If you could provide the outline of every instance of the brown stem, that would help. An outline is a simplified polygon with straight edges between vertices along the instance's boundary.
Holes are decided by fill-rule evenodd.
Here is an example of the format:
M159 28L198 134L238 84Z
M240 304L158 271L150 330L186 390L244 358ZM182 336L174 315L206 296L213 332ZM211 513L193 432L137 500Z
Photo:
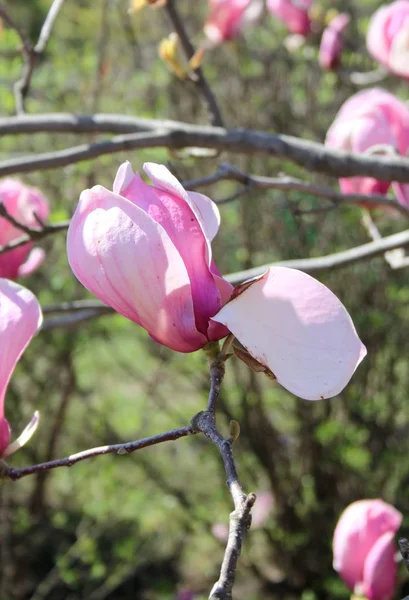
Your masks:
M6 463L0 463L0 475L1 477L15 481L29 475L43 471L61 467L70 467L83 460L106 454L128 454L143 448L155 445L167 441L171 441L196 433L189 425L135 441L118 444L102 446L90 449L62 458L26 467L18 468L9 467Z
M194 70L195 77L192 79L203 98L207 106L210 121L213 126L224 127L224 122L214 94L200 66ZM193 57L195 50L190 40L185 27L177 9L175 0L166 0L165 9L171 23L181 42L181 44L188 60Z
M225 368L224 362L220 354L213 359L210 366L211 386L207 410L201 412L192 419L192 430L202 432L218 449L223 461L226 474L226 482L234 503L234 511L230 514L229 535L218 580L214 585L209 596L209 600L231 600L237 565L245 535L251 523L250 511L256 499L255 494L246 495L240 484L232 451L233 439L225 439L217 430L215 412L221 384L224 376Z

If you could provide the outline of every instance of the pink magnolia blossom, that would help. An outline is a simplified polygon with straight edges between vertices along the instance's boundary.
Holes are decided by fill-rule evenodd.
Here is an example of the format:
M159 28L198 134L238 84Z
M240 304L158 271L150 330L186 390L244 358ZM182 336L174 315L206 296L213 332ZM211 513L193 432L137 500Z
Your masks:
M267 0L267 8L270 13L285 24L290 33L297 34L305 36L311 32L311 21L308 12L314 0Z
M0 202L6 209L9 215L19 222L31 228L38 228L39 224L34 215L35 213L42 222L48 218L49 210L48 202L41 192L35 188L25 185L17 180L9 178L0 181ZM45 257L44 250L37 248L33 248L33 243L29 242L11 251L0 255L0 277L13 279L26 276L33 272L43 261ZM22 236L23 232L4 218L0 217L0 246L6 245Z
M6 390L11 376L18 360L42 322L42 315L38 301L30 291L14 282L0 278L0 345L3 350L0 356L0 457L7 456L23 445L34 432L38 421L38 413L35 413L32 420L15 443L10 444L10 427L4 415L4 406Z
M363 595L370 600L389 600L393 594L396 580L395 546L393 540L395 533L399 529L402 519L402 514L392 506L379 499L373 500L363 500L352 503L342 514L335 529L333 542L334 568L351 590Z
M260 16L263 6L262 0L209 0L209 14L203 30L211 43L216 45L228 40L232 39L238 35L243 27L252 23Z
M327 133L325 144L330 147L351 152L367 153L377 149L382 153L390 151L403 155L407 153L409 146L409 109L406 105L391 94L380 88L373 88L359 92L347 100L341 108ZM375 194L386 194L392 182L376 180L370 177L359 177L343 178L339 180L342 193ZM409 205L409 195L405 185L399 184L394 184L394 190L400 203Z
M130 163L126 162L119 168L112 192L100 186L84 191L69 228L67 245L69 262L74 273L84 286L117 311L147 329L153 339L175 350L183 352L192 352L204 346L211 340L217 340L226 335L226 329L210 321L231 294L232 286L221 277L212 260L211 241L218 231L220 219L218 208L207 196L194 192L187 192L165 166L147 163L143 166L154 185L146 185L138 174L133 173Z
M333 293L325 286L307 274L297 270L283 267L270 267L265 274L236 288L232 298L213 319L226 326L257 361L273 374L278 383L295 395L308 400L315 400L333 397L342 391L349 381L357 367L366 354L366 349L360 340L347 310Z
M148 163L143 166L154 185L149 185L133 172L129 162L119 168L112 192L100 186L84 191L70 225L67 243L68 257L72 270L85 287L118 312L145 328L153 339L177 351L192 352L232 332L255 360L262 364L261 370L272 371L279 383L294 393L308 399L326 398L338 394L347 383L366 352L357 335L350 317L340 301L322 284L300 271L283 268L271 268L262 276L237 288L231 301L232 286L221 277L213 262L210 243L216 235L220 220L217 207L209 198L194 192L187 192L164 166Z
M409 0L397 0L381 7L374 13L369 24L367 35L367 46L371 55L393 73L404 78L409 79Z
M322 68L329 70L339 67L341 62L341 54L343 49L345 33L350 21L350 16L345 13L341 13L334 18L325 29L322 35L319 53L319 62Z

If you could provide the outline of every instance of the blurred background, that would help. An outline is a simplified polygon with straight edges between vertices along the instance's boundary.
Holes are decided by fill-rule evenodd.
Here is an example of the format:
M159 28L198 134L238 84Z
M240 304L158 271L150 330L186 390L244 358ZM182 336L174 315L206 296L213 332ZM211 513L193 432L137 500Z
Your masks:
M396 506L405 516L402 533L409 533L409 412L408 408L409 280L406 270L391 271L382 257L318 276L339 296L349 310L369 354L342 395L316 404L297 399L262 375L254 373L236 359L229 361L219 408L220 429L227 435L230 418L240 422L241 434L234 451L245 490L272 494L268 518L248 535L240 562L235 591L237 599L317 600L349 598L350 593L332 569L331 537L340 512L353 500L379 497ZM219 524L227 524L232 505L220 456L204 437L195 436L123 456L106 456L3 485L1 491L0 548L1 600L129 599L152 600L205 598L217 576L224 549ZM58 458L93 446L131 440L183 425L205 405L209 383L204 354L180 355L156 344L137 326L118 315L109 315L74 328L39 333L24 355L8 388L6 410L14 433L21 430L38 407L42 420L34 439L10 461L17 466ZM58 16L49 45L34 74L26 111L31 112L118 113L207 124L207 115L194 87L172 75L158 56L158 43L172 31L162 10L149 8L129 15L128 0L67 0ZM256 26L246 29L238 39L213 50L204 58L204 68L229 127L253 128L321 141L343 101L361 88L351 82L351 72L366 72L377 68L364 47L368 18L381 3L374 0L334 3L353 17L341 71L324 73L317 64L319 34L291 52L286 29L265 12ZM223 274L277 260L319 256L369 241L357 207L345 207L323 214L295 215L300 193L266 190L245 195L220 207L223 224L214 245L215 260ZM337 180L309 173L289 163L258 156L224 154L205 158L184 157L161 148L99 158L67 167L24 175L22 181L40 187L50 200L53 222L71 217L81 191L97 183L110 188L119 164L127 158L138 171L145 160L166 163L181 180L209 175L224 161L250 173L274 176L281 172L338 188ZM91 297L72 276L65 253L65 234L44 240L48 260L25 284L37 294L43 306ZM0 35L0 110L2 117L15 113L12 86L21 73L20 42L14 32L4 27ZM0 159L64 148L98 138L88 135L44 134L1 138ZM51 4L49 0L9 0L8 10L34 42ZM194 44L202 44L206 2L177 1ZM405 228L404 218L381 213L375 218L383 235ZM408 84L390 75L379 84L406 102L409 98ZM237 183L221 182L200 190L216 200L234 193ZM401 564L397 599L409 593L406 572ZM303 196L305 207L319 206L314 197ZM335 7L329 2L321 10Z

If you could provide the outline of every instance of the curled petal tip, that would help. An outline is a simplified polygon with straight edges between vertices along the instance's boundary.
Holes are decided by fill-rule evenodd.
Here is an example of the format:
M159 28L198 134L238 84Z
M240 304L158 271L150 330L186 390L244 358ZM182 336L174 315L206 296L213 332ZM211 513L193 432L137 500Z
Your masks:
M225 305L213 319L225 325L237 338L247 350L251 356L273 373L279 383L295 395L308 400L317 400L335 396L346 386L366 351L345 308L335 295L321 283L303 272L282 267L275 267L269 269L262 277L244 286L236 297Z
M31 438L34 434L39 424L40 414L38 410L36 410L33 415L30 421L20 435L15 441L8 445L3 455L5 457L9 456L17 451L25 445Z

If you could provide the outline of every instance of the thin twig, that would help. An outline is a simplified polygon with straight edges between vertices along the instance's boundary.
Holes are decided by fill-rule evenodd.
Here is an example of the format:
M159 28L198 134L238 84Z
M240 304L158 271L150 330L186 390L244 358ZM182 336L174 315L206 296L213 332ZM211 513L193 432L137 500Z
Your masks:
M370 259L383 254L388 251L398 248L409 247L409 229L399 233L388 236L376 241L370 242L347 250L316 258L312 258L288 260L269 263L256 267L230 274L224 277L231 283L236 285L254 277L260 276L269 268L275 266L283 266L298 269L308 273L325 271L347 266L361 261Z
M212 125L219 127L224 127L224 122L214 94L200 66L193 71L194 75L191 79L206 103L209 114L209 119ZM183 49L188 60L194 56L195 50L191 42L177 8L175 0L167 0L164 8L175 31L178 35Z
M0 474L3 478L15 481L29 475L36 473L61 467L69 467L83 460L106 454L129 454L138 450L168 441L173 441L186 436L196 433L190 425L159 434L134 441L121 444L107 445L89 449L66 457L26 467L18 468L9 467L6 463L0 464Z
M7 211L4 205L0 203L0 217L4 218L14 226L24 232L24 235L13 240L7 244L0 247L0 255L22 246L31 241L37 241L49 235L68 230L69 222L64 222L53 224L45 224L39 221L40 228L32 228L17 220L11 215Z
M223 461L226 474L226 481L234 503L234 511L230 514L229 535L220 572L219 578L213 587L209 596L209 600L232 600L232 590L235 580L237 565L245 535L251 523L250 511L256 499L255 494L246 495L240 484L232 451L233 440L224 438L217 429L216 422L216 407L220 389L225 370L224 357L218 354L213 359L210 365L211 385L207 410L199 413L192 420L192 430L202 432L218 449Z
M54 0L47 15L41 30L38 41L34 47L31 42L20 27L14 21L10 16L5 6L0 3L0 16L5 23L11 28L15 30L22 43L22 52L24 60L23 70L20 79L14 83L14 91L17 115L25 113L25 100L28 94L33 73L38 61L39 56L44 51L49 39L54 22L62 5L65 0Z

